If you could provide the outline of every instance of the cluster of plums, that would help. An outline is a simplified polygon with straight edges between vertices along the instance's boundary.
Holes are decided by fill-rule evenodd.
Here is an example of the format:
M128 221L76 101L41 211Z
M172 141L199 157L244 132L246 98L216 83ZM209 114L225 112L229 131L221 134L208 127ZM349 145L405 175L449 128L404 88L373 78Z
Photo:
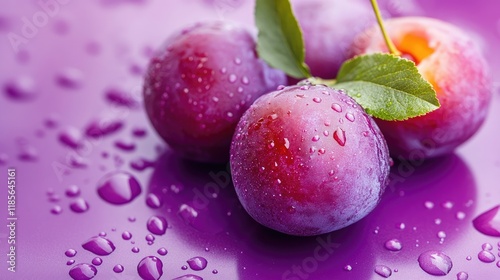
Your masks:
M194 161L213 163L230 162L235 189L244 208L259 223L283 233L303 236L321 234L345 227L363 218L377 205L389 181L390 159L429 158L449 153L472 136L485 119L490 98L490 83L482 55L471 39L456 27L438 20L418 17L388 19L385 24L391 38L403 56L413 60L422 76L433 85L442 107L426 115L402 121L384 121L373 118L342 90L311 84L284 86L290 79L282 72L270 67L257 56L255 38L241 26L223 21L199 23L171 37L151 60L144 84L144 100L147 113L155 129L172 149L181 156ZM298 20L304 34L307 61L313 74L325 78L334 78L342 62L353 56L376 52L388 52L378 27L371 27L356 35L353 30L361 30L359 18L371 14L370 7L357 3L339 10L344 12L336 17L329 14L340 1L303 1L296 8Z

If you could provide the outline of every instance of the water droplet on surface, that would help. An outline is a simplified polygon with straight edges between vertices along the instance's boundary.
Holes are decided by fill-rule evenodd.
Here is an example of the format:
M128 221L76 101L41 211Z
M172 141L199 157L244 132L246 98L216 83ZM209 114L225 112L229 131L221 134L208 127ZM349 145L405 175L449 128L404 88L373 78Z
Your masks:
M355 117L354 115L350 113L346 113L346 114L345 116L348 121L353 122L355 121Z
M466 272L460 271L462 272L457 273L457 280L468 280L468 274Z
M136 146L134 142L133 142L129 139L119 139L114 142L115 147L123 151L129 152L135 150Z
M18 156L19 160L28 162L29 161L34 161L38 160L38 152L33 146L27 145L23 145L21 148L21 150Z
M4 90L5 94L11 99L15 100L24 101L31 100L36 96L35 83L33 79L29 77L25 76L21 76L17 78L9 81L5 83Z
M463 220L466 216L466 215L465 213L460 211L461 212L457 212L456 214L456 218L459 220Z
M139 102L134 99L130 94L125 91L115 88L110 88L105 91L104 95L107 102L112 105L117 106L133 109L139 107Z
M334 131L333 137L337 143L341 146L345 146L346 142L346 138L345 131L340 128L336 128L338 129Z
M128 203L135 199L141 192L141 187L138 182L133 175L126 172L118 171L106 175L99 180L97 190L100 197L104 200L112 204L119 205Z
M337 103L333 103L331 107L334 111L339 112L339 113L342 112L342 107L338 104Z
M321 103L322 101L322 99L318 97L314 97L313 100L315 103Z
M75 260L73 259L71 259L67 261L66 264L67 265L71 265L75 263Z
M137 171L142 171L146 169L147 168L152 167L154 166L154 162L148 160L143 158L139 158L132 160L130 163L130 167L133 169Z
M139 248L134 246L131 250L133 253L137 253L141 251L140 250Z
M188 268L188 266L186 265L184 265L182 266L181 267L182 270L187 270Z
M132 130L132 135L138 138L142 138L146 136L147 134L147 133L146 129L137 127Z
M199 257L194 257L188 260L187 261L187 262L189 266L192 270L199 271L205 269L208 263L206 259L198 256Z
M452 259L451 261L450 257L441 252L437 251L431 251L427 251L421 254L418 259L419 264L422 269L430 275L439 276L447 275L450 271L453 266Z
M319 135L315 135L311 140L314 142L316 142L320 140L320 136Z
M233 83L237 80L237 76L234 74L230 74L228 79L230 83Z
M63 210L61 206L57 205L56 205L52 207L50 211L53 214L57 215L61 214Z
M248 85L249 84L249 80L248 77L244 76L241 80L244 85Z
M155 240L155 237L152 235L151 234L147 234L145 237L145 240L151 242Z
M84 263L80 263L70 269L69 274L72 279L77 280L88 280L94 278L97 273L97 269L92 265Z
M438 237L442 239L446 238L447 235L446 234L444 231L439 231L437 234Z
M74 149L76 149L82 146L83 138L82 132L74 127L70 126L63 130L59 135L59 140L62 144Z
M158 280L163 274L163 264L161 260L156 257L152 256L148 256L144 258L138 263L137 270L137 271L140 277L145 280Z
M482 244L482 249L485 250L490 251L494 248L493 247L490 243L486 243Z
M78 197L76 196L80 195L80 188L78 186L74 185L69 185L71 186L67 187L65 193L67 197Z
M147 196L146 200L146 204L151 208L155 209L160 208L163 204L163 200L162 196L158 196L157 194L153 193L149 193Z
M489 236L500 237L500 205L499 205L481 214L473 220L473 224L476 230L484 234Z
M147 229L152 233L157 235L161 235L165 234L168 225L166 220L164 217L158 216L153 216L148 219L147 224Z
M130 240L132 238L132 234L128 231L124 231L122 234L122 238L125 240Z
M100 266L102 264L103 260L99 257L96 257L92 259L92 264L98 266Z
M110 135L120 130L123 126L123 122L122 122L118 120L108 120L104 119L102 120L97 120L90 123L87 127L85 132L87 136L94 138L98 138Z
M346 265L345 267L344 265L344 270L347 271L351 271L352 270L352 266L350 265Z
M94 236L82 244L82 246L84 249L89 251L97 255L101 256L105 256L111 254L115 249L115 245L108 239L104 237L100 236Z
M218 270L215 269L213 270L212 271L213 274L218 274Z
M488 263L494 262L496 258L494 254L492 252L484 250L483 250L478 253L478 259L483 262Z
M392 270L388 267L384 265L376 265L374 269L374 272L381 276L385 278L389 278L392 274Z
M467 260L469 261L473 259L472 258L471 256L467 256L466 259Z
M157 252L159 255L164 256L168 254L168 250L166 248L162 247L158 249Z
M65 255L68 257L72 257L76 256L77 252L76 250L72 249L67 249L69 250L65 251Z
M448 201L442 204L443 208L448 209L449 209L453 208L454 204L450 201Z
M75 89L81 87L83 80L83 74L79 69L73 68L66 68L61 71L56 77L56 81L59 85L59 86L71 89Z
M387 250L394 251L400 251L402 248L402 243L397 239L392 239L385 242L384 246Z
M89 210L89 205L87 201L85 199L81 198L77 198L76 200L71 203L70 204L70 208L73 212L78 213L83 213Z
M124 271L124 267L122 265L118 264L113 267L113 271L116 273L120 273Z
M190 274L186 274L188 275L184 275L173 279L171 280L203 280L203 278L196 275Z

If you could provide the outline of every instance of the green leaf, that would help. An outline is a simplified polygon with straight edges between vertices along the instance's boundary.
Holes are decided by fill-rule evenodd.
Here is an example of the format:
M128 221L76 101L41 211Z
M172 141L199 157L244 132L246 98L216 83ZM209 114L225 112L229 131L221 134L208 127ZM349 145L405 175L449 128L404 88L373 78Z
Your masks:
M339 71L335 87L345 89L348 95L355 99L366 111L369 114L377 118L390 121L395 120L404 120L414 117L424 115L440 107L436 94L431 84L422 77L414 63L406 59L389 54L376 53L376 54L365 55L356 57L344 63Z
M297 78L306 78L311 77L310 71L308 67L305 63L305 52L301 29L293 13L289 0L257 0L255 8L255 20L259 31L258 35L257 50L260 57L273 67L280 69L290 76Z

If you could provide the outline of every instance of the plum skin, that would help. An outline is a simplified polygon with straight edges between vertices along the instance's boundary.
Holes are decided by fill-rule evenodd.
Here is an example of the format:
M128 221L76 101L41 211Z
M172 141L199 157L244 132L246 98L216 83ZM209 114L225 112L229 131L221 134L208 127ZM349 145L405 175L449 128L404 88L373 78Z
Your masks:
M317 86L292 86L262 96L247 110L238 123L231 147L230 162L232 176L236 192L244 208L255 220L263 225L283 233L300 236L308 236L322 234L346 227L367 215L378 203L387 185L390 167L387 144L373 119L351 98L341 91L319 85Z
M368 1L358 0L345 1L341 0L296 0L292 2L297 19L302 30L305 46L305 61L310 68L313 76L324 78L326 79L335 78L342 63L349 58L349 48L353 41L357 33L361 31L375 22L372 9Z
M215 21L196 24L169 38L164 45L151 59L145 79L143 94L146 111L151 122L158 133L173 150L181 156L194 161L214 163L223 163L228 161L230 144L236 124L243 113L258 97L286 83L286 78L283 72L271 68L256 56L255 40L245 28L229 22Z
M431 83L436 91L441 107L426 115L413 118L403 121L392 122L380 120L376 120L388 143L391 155L396 158L420 160L424 158L438 157L452 152L476 133L486 118L491 97L491 82L486 64L478 47L471 38L457 28L447 23L434 19L419 17L408 17L386 20L386 26L388 33L395 45L403 54L412 58L416 63L419 71L425 79ZM352 46L353 55L357 55L376 52L388 52L385 44L376 26L359 35Z

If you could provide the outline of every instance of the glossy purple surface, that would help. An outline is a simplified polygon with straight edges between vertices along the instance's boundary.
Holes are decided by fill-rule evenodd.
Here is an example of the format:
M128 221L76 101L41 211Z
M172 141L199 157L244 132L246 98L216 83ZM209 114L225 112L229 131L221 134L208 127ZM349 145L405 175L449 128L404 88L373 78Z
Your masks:
M267 229L254 222L243 210L228 179L227 166L202 165L184 161L174 156L150 126L141 104L142 73L152 52L173 32L198 20L223 18L240 21L252 27L252 1L206 0L165 1L153 0L60 1L47 12L35 1L2 0L0 13L0 112L0 215L4 224L0 229L0 279L71 279L70 274L85 277L97 271L95 279L139 279L138 269L145 267L147 279L172 279L186 275L186 279L346 279L382 279L391 268L389 279L431 279L436 278L420 268L418 258L423 252L436 251L448 255L453 265L446 279L468 274L470 279L500 279L498 237L484 235L474 228L472 219L500 204L500 157L498 120L500 116L500 14L500 4L494 0L460 1L381 1L386 10L395 15L416 14L437 17L460 26L479 41L491 66L495 85L491 107L487 121L477 135L450 156L426 162L395 162L392 171L392 182L378 207L360 222L337 232L308 238L286 236ZM118 205L104 201L97 192L98 183L105 175L116 171L128 172L136 178L142 190L131 202ZM16 273L7 271L10 249L6 246L11 232L7 225L7 168L16 168ZM99 261L92 261L98 256L80 247L93 236L101 236L111 241L117 249ZM148 237L147 220L153 216L163 216L168 224L165 234ZM195 257L207 259L207 267L197 271L187 267L187 261ZM61 140L60 135L72 126L81 132L81 136L70 134L68 139ZM387 250L385 244L395 238L401 243L401 250ZM20 36L17 53L8 40L14 33ZM146 203L149 193L154 193L163 203ZM116 142L134 143L136 149L124 149ZM84 200L89 208L79 214L70 208L81 209ZM64 254L69 248L79 252L70 258ZM74 185L79 188L79 193L66 191ZM131 239L121 238L124 231L131 233ZM119 89L120 94L110 94L110 89ZM159 248L167 249L169 254L158 253ZM138 266L148 256L148 264ZM27 27L35 21L39 26Z

